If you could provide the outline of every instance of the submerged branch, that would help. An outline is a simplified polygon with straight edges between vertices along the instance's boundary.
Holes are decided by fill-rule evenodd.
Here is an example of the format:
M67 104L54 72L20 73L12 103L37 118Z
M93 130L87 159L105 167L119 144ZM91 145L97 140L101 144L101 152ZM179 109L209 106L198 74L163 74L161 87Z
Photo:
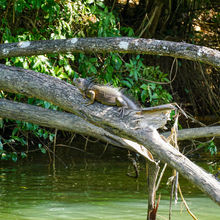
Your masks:
M182 200L186 208L187 212L191 215L194 220L198 220L198 218L191 212L189 207L188 207L187 203L184 198L180 187L178 183L178 189Z

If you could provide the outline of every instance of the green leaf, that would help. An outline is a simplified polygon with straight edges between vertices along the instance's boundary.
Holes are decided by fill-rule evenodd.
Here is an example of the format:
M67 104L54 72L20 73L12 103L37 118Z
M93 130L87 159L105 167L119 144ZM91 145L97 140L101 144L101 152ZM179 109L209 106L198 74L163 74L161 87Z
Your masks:
M208 149L210 152L212 156L216 154L217 154L217 148L213 141L209 144Z
M48 138L48 132L46 130L43 134L43 138L46 139Z
M41 63L40 59L36 59L32 68L34 69L38 69L36 68L40 67Z
M27 154L25 152L21 152L21 158L23 159L27 157Z
M148 92L150 100L151 103L152 100L152 92L149 86L148 88Z
M19 129L17 128L18 127L14 128L12 132L12 136L15 136Z
M142 88L144 90L148 90L148 85L146 84L142 84L140 88Z
M156 84L154 83L149 83L150 88L153 90L155 90L156 86Z
M3 160L7 160L8 158L6 153L2 153L1 156L2 161Z
M18 153L14 152L11 154L11 158L13 162L16 162L17 160L17 154Z
M28 69L29 67L28 62L25 60L23 63L23 67L24 69Z
M28 98L28 104L33 104L36 99L34 98Z
M38 144L38 146L42 153L45 154L46 153L46 149L41 145L43 144Z
M158 99L158 94L157 93L153 93L152 98L151 96L152 101L154 99Z
M112 66L108 65L106 69L108 73L111 73L112 74L114 69L113 68Z
M90 4L94 3L94 0L86 0L87 3Z
M4 124L4 122L2 118L0 118L0 128L3 128Z
M97 58L93 57L88 60L92 63L96 63L97 62Z
M146 90L143 90L141 93L141 100L144 104L145 101L148 96L148 94Z
M54 139L54 137L56 135L53 134L49 134L49 139L52 143Z
M28 130L33 130L34 127L32 123L26 123L26 126Z
M44 107L47 109L49 109L51 105L49 102L45 101L44 102Z
M125 87L131 88L132 87L131 83L125 80L123 80L122 79L121 84L127 86Z
M3 149L3 145L0 139L0 152L5 151Z
M133 74L136 82L137 80L138 82L138 75L139 75L137 70L135 69L133 72Z
M0 3L0 8L4 9L2 10L6 9L7 5L7 0L1 0Z

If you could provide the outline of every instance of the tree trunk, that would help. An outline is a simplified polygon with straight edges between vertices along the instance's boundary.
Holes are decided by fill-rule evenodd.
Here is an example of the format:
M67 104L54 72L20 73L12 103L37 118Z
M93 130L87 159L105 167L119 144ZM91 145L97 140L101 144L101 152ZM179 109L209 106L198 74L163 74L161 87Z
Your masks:
M197 186L219 205L220 203L220 184L213 176L209 174L192 162L169 144L164 141L156 130L160 124L159 123L153 124L151 122L153 116L151 114L151 120L148 120L145 127L140 127L140 122L144 119L135 117L132 113L123 117L125 118L120 118L118 114L117 107L112 107L96 103L92 105L88 106L82 103L82 96L75 87L65 82L53 77L47 75L34 72L34 71L0 65L0 89L11 92L23 94L27 96L33 96L50 102L69 112L73 113L94 125L101 128L110 133L137 142L145 147L157 157L175 169L193 184ZM148 117L146 113L145 118Z

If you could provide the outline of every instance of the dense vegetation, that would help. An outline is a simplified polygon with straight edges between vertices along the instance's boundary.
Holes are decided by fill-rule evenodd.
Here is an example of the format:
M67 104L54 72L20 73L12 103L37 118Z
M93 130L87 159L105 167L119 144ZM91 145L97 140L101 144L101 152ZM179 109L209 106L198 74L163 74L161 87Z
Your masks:
M85 1L53 0L21 0L13 1L1 0L0 5L0 11L2 15L0 21L0 43L6 43L30 40L62 39L76 37L110 37L119 36L148 37L179 41L184 40L191 43L205 44L217 48L216 44L209 45L206 40L210 38L219 20L219 16L215 11L216 2L212 1L150 1L115 1L89 0ZM183 101L176 93L170 83L175 79L174 66L170 71L163 65L167 63L167 58L163 61L157 57L134 55L123 55L115 53L105 54L84 54L68 54L46 55L27 57L15 57L0 61L7 65L23 67L54 76L70 82L76 77L84 77L93 76L101 83L109 83L117 87L124 87L144 106L152 106L175 101ZM2 119L0 125L3 132L0 138L0 144L1 158L16 161L18 154L25 158L30 148L38 145L39 149L44 153L49 150L55 136L54 131L25 122ZM29 103L47 108L61 110L55 106L45 101L7 93L1 91L1 97ZM207 31L207 37L203 38L199 25L208 13L212 29ZM212 83L212 75L209 79L214 86L210 92L212 96L210 102L214 103L212 112L217 114L218 100L215 86L219 81ZM192 92L186 87L178 95L190 96ZM208 146L212 153L216 153L216 148L212 141ZM178 61L177 66L185 65L184 61ZM168 58L169 68L173 66L172 61ZM59 134L66 136L71 139L70 134ZM216 35L212 39L216 43ZM201 19L196 19L199 14ZM160 65L164 68L162 72Z

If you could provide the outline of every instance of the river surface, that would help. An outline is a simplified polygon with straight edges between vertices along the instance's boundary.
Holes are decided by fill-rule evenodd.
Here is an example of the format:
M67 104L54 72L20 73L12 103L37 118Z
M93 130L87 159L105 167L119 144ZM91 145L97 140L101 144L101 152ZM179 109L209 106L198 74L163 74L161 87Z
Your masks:
M0 171L0 219L9 220L21 220L25 219L36 220L62 219L71 220L92 220L99 219L110 220L114 219L129 220L137 220L146 219L147 205L147 182L144 167L141 171L140 176L137 180L127 176L128 166L129 162L122 162L119 160L100 160L96 161L88 160L81 160L83 161L72 162L66 169L63 164L56 164L56 168L43 162L26 162L22 164L12 163L7 163L1 164ZM213 220L220 219L220 208L211 200L201 193L198 189L182 178L181 184L183 193L188 204L192 212L201 220ZM160 188L161 198L158 213L158 219L168 219L169 201L169 187L165 184L170 173L167 173ZM172 219L178 220L179 219L183 220L192 219L186 211L180 199L178 203L172 206Z

